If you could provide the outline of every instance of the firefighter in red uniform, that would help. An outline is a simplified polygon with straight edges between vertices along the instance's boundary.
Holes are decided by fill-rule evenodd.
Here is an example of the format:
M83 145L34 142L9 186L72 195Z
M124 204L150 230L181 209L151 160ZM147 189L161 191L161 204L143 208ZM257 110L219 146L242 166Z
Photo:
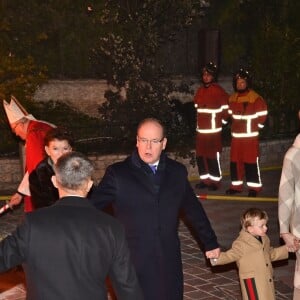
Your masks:
M264 123L267 117L267 105L261 96L251 89L251 79L247 70L241 69L233 76L233 86L236 92L231 95L229 99L229 111L228 111L232 121L231 130L231 137L232 135L230 160L231 186L226 192L226 194L233 194L240 193L243 188L243 179L245 174L249 197L256 197L258 192L262 189L262 185L259 166L259 142L258 138L260 129L264 127Z
M203 85L198 89L194 99L195 107L197 112L196 145L196 155L197 163L200 179L200 183L196 184L196 188L207 188L210 190L216 190L219 188L222 175L220 164L220 154L222 150L222 125L227 123L226 119L228 118L228 95L220 85L216 83L217 69L216 65L211 62L202 67L202 81Z

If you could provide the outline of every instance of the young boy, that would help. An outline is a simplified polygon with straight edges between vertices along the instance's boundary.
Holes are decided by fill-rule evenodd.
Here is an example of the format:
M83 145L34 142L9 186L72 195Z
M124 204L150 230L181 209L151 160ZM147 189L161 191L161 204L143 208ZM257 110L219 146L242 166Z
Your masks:
M36 209L47 206L51 205L59 199L57 189L53 185L51 178L54 175L53 166L62 155L72 151L73 143L73 138L70 132L63 128L56 127L50 130L46 135L44 139L45 150L47 157L39 163L35 169L30 173L29 178L29 184L32 202L34 209Z
M241 230L238 238L232 243L232 248L225 252L221 252L219 258L213 258L209 257L213 266L227 264L235 261L239 270L239 275L243 300L256 300L260 299L275 300L275 290L273 280L273 274L272 261L280 260L288 258L288 249L285 245L273 249L270 245L270 240L266 234L268 217L266 212L256 208L250 208L244 212L241 218L241 222L242 230ZM294 241L298 248L299 248L298 241Z

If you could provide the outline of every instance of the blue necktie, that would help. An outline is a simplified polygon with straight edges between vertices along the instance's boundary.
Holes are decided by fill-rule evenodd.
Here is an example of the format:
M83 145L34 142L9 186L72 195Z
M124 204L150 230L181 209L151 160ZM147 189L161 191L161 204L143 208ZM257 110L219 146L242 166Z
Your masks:
M149 165L154 174L156 173L156 170L157 166L155 165Z

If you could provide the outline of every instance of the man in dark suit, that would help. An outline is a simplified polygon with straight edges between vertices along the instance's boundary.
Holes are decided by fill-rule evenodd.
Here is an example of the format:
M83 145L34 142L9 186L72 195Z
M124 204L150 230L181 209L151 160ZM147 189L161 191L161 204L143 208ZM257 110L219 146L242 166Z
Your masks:
M25 215L24 223L18 227L14 233L3 240L0 244L0 272L5 271L22 263L25 271L27 287L27 299L60 300L107 299L107 292L105 282L107 275L110 277L118 299L130 300L143 298L134 269L131 263L123 227L114 219L107 214L97 211L85 198L92 185L91 179L93 167L90 161L76 151L63 155L58 161L54 168L53 184L58 188L60 199L53 206L41 209Z
M183 300L183 275L178 228L179 214L182 210L187 218L192 224L197 236L202 242L208 257L215 255L218 257L220 251L217 239L204 210L194 193L188 181L186 168L181 164L167 157L164 152L167 142L164 128L160 121L155 119L145 119L139 125L137 131L137 149L126 160L114 164L108 167L102 180L92 193L91 200L97 207L101 209L112 203L115 216L125 227L126 235L132 257L144 295L146 300Z

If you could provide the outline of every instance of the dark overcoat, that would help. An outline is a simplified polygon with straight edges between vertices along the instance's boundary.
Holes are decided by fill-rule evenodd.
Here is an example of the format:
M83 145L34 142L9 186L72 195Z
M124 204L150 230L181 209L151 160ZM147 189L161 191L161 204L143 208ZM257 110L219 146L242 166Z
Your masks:
M105 281L108 274L114 286L118 299L131 300L135 299L142 300L143 298L133 266L130 261L130 256L123 227L112 217L95 209L87 199L73 196L63 198L50 207L40 209L34 212L26 214L24 223L12 234L5 238L0 244L0 273L22 263L26 274L27 300L52 300L56 299L63 300L102 300L107 299L107 293Z
M139 157L136 150L132 155L123 161L114 164L108 167L102 180L92 194L92 201L98 208L102 208L111 203L116 217L125 227L126 234L133 261L144 293L145 299L150 300L179 300L183 298L183 278L180 245L178 234L178 222L181 209L192 225L198 238L202 241L206 250L211 250L218 247L217 239L204 210L194 193L188 181L186 168L181 164L169 158L162 152L156 175Z
M52 205L59 199L58 190L54 186L51 180L52 176L54 175L53 164L49 156L39 163L35 169L30 173L29 178L29 186L31 195L31 199L34 209L36 209Z

